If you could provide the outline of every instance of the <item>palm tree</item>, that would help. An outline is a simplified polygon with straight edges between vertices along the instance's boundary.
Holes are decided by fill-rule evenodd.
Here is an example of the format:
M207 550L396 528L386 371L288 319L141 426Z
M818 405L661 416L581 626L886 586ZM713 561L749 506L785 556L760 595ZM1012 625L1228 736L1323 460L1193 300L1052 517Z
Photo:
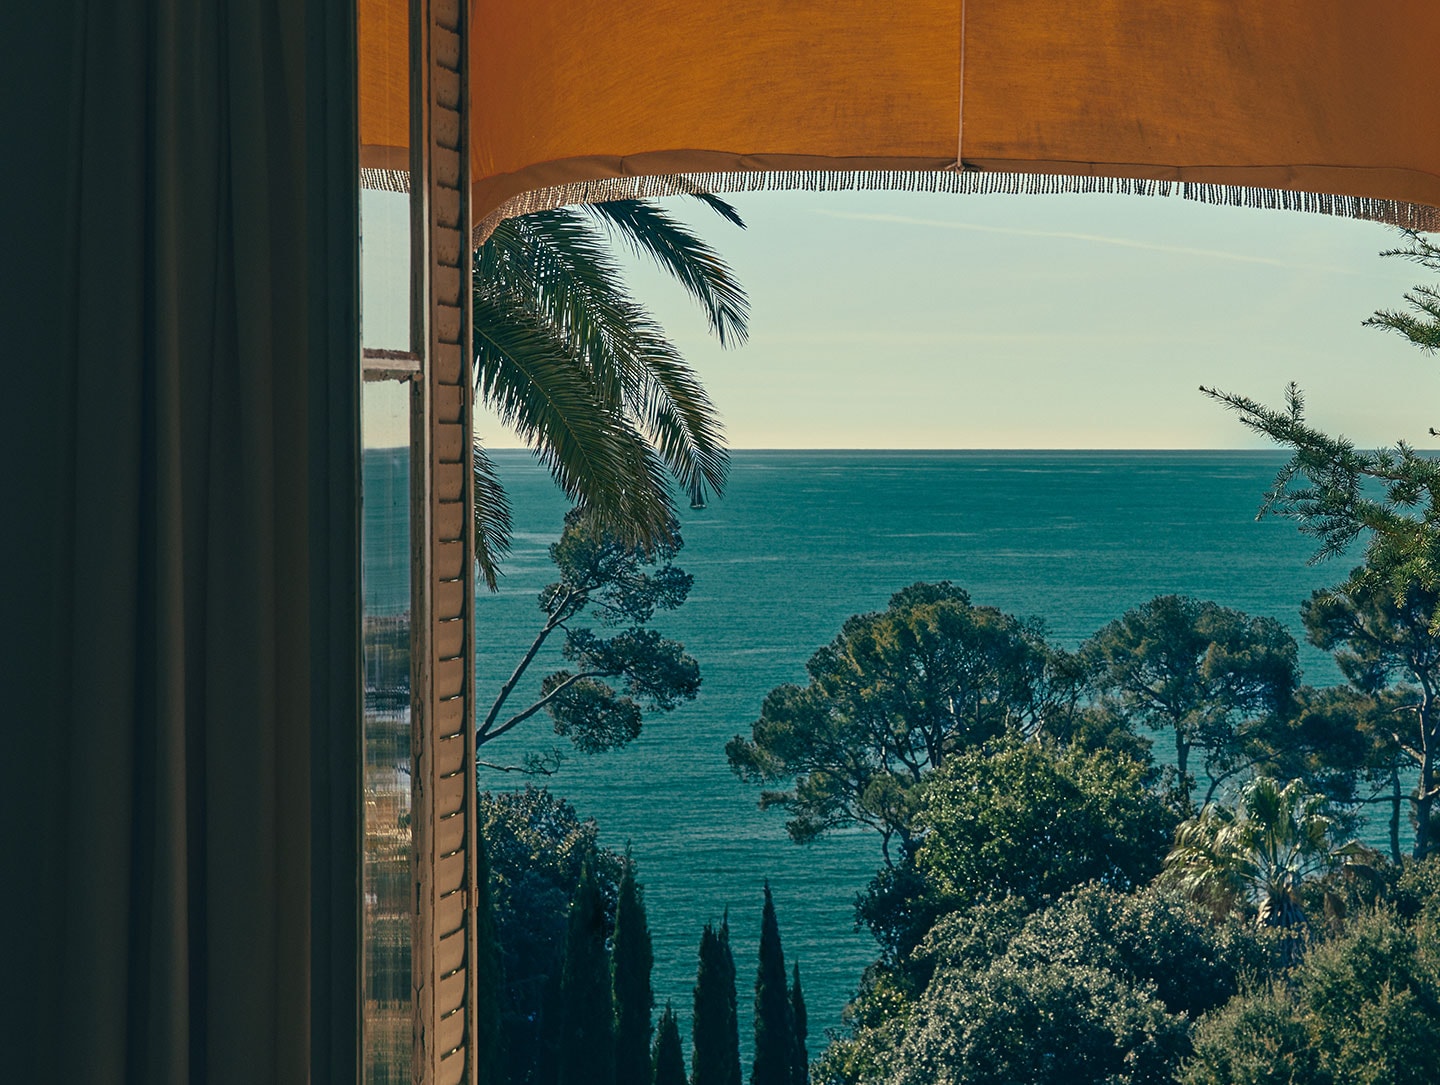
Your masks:
M643 546L671 539L674 528L671 477L694 504L723 489L728 462L719 418L699 380L652 315L629 295L611 245L617 241L652 261L680 283L702 310L721 345L739 345L747 336L748 300L732 272L711 247L660 206L645 200L624 200L541 212L503 222L474 255L474 374L477 402L487 405L535 451L567 496L619 537ZM477 558L486 583L495 590L497 562L509 543L508 505L490 460L478 442L473 452ZM696 197L739 228L745 225L732 206L716 197L698 193Z
M1180 824L1162 877L1186 894L1222 915L1253 906L1259 926L1276 927L1296 936L1305 924L1301 892L1306 883L1328 875L1362 850L1353 842L1337 848L1333 843L1334 821L1329 815L1327 798L1307 790L1299 779L1285 784L1262 775L1249 782L1240 792L1233 808L1208 803L1198 816Z

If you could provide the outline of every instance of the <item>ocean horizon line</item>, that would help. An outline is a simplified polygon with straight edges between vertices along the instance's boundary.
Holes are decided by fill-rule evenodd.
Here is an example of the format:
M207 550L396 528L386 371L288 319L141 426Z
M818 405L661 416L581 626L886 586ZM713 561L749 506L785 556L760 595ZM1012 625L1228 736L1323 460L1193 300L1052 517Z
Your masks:
M1158 453L1162 454L1209 453L1270 455L1287 454L1285 450L1277 448L1191 447L976 447L838 446L796 447L772 446L729 446L728 453L787 453L806 454L829 453L982 453L989 454L1008 453L1085 454L1108 453ZM512 445L498 446L484 445L488 453L533 453L528 447Z

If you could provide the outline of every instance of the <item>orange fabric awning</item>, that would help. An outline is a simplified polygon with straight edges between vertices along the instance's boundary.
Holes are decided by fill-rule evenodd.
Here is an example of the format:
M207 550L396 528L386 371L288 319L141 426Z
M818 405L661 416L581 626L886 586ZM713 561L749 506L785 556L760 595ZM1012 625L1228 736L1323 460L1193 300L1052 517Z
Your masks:
M1429 226L1424 208L1440 205L1440 82L1432 49L1440 39L1440 5L1431 0L1264 0L895 0L734 0L708 5L662 0L472 0L471 156L476 218L625 188L587 183L676 174L776 174L787 171L848 172L964 171L957 180L922 183L922 187L985 188L985 175L1056 175L1354 196L1401 206L1352 201L1335 209ZM362 162L384 168L403 164L406 133L405 0L360 0Z

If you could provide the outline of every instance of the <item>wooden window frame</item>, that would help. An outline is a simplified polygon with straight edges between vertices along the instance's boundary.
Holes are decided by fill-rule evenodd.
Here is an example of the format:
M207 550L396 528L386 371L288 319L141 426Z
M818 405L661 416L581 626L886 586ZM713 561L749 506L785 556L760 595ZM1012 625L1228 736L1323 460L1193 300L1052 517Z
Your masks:
M412 974L413 1047L412 1080L418 1085L451 1085L479 1080L471 1043L475 1033L475 938L476 812L475 745L473 472L471 466L473 395L467 346L472 338L468 95L467 0L410 0L411 137L410 141L411 247L410 350L362 350L361 372L365 381L410 381L411 664Z

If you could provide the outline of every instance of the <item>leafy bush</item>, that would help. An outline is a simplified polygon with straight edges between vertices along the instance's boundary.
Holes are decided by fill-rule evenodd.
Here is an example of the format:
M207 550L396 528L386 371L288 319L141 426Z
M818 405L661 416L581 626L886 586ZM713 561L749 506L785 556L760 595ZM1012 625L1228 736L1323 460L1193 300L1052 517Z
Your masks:
M949 970L938 973L917 1006L884 1080L890 1085L1078 1085L1083 1081L1116 1085L1160 1085L1171 1082L1174 1068L1186 1046L1185 1019L1169 1014L1155 995L1107 971L1081 965L1024 965L1003 957L983 971Z
M1271 971L1278 964L1277 941L1266 932L1254 932L1235 923L1215 924L1201 908L1165 891L1151 889L1125 895L1098 886L1089 886L1032 917L1007 950L1010 959L1039 968L1047 964L1097 967L1153 991L1169 1012L1193 1018L1224 1004L1238 992L1244 979Z
M1440 953L1427 920L1409 926L1392 911L1379 908L1353 921L1346 935L1312 948L1295 972L1290 990L1276 985L1239 998L1201 1022L1195 1037L1195 1058L1185 1069L1184 1085L1247 1085L1251 1083L1292 1082L1319 1085L1419 1085L1431 1082L1440 1059Z
M956 755L930 778L919 818L927 831L916 861L940 893L971 901L1015 895L1036 908L1092 880L1123 891L1145 884L1159 871L1177 820L1160 796L1150 788L1151 768L1126 756L1103 750L1060 749L1050 744L1009 739Z

